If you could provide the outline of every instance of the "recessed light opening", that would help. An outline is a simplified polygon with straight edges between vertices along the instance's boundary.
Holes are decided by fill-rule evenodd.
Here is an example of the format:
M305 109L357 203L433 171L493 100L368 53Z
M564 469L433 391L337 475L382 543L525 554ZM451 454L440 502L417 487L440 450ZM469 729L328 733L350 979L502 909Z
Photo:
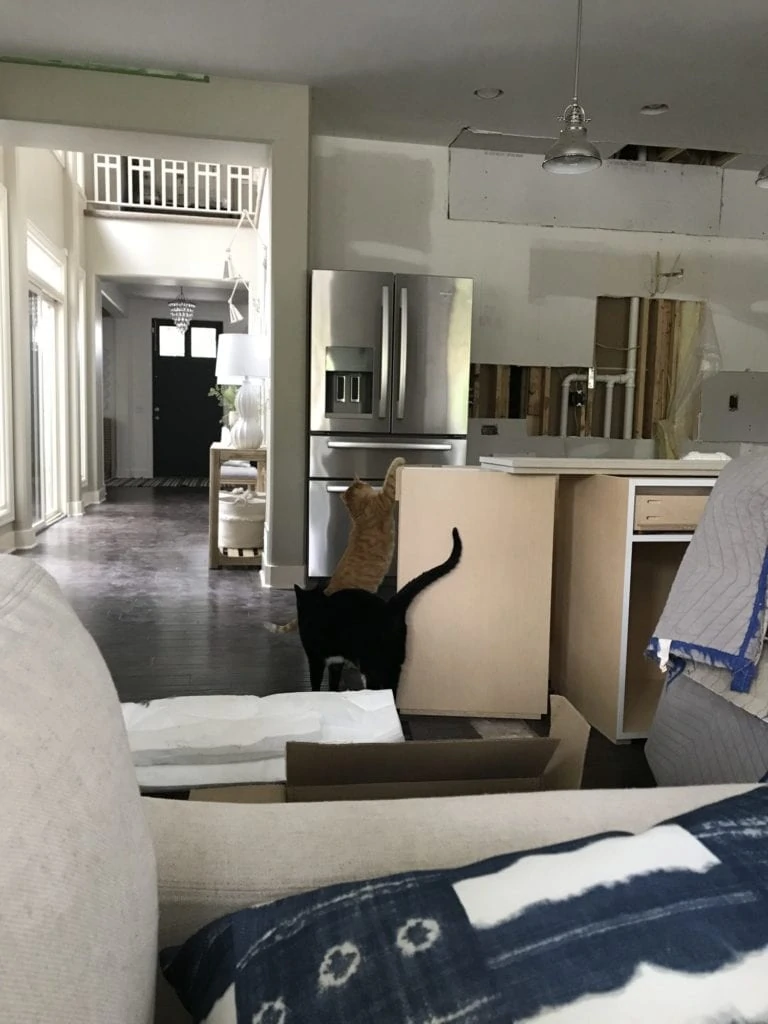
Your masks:
M643 105L640 110L640 113L647 116L657 116L666 113L669 109L669 105L665 103L652 103Z

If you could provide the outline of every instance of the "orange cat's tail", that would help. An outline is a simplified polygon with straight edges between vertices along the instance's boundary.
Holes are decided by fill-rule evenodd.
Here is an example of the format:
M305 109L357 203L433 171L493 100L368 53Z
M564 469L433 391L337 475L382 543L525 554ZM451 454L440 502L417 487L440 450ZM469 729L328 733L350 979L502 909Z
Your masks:
M401 466L405 465L405 459L398 457L392 461L387 471L381 491L382 495L389 501L393 503L396 499L396 485L397 471Z

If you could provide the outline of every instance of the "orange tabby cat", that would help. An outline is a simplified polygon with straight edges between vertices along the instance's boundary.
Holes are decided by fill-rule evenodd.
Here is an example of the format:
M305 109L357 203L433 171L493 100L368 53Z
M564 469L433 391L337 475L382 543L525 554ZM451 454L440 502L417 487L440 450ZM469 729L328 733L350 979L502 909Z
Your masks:
M377 592L391 564L394 550L394 524L396 472L406 461L396 457L389 466L383 485L380 490L356 478L341 496L351 518L351 528L347 546L325 590L328 595L344 589L361 589L373 593ZM275 633L287 633L297 630L297 619L284 625L266 624L268 630Z

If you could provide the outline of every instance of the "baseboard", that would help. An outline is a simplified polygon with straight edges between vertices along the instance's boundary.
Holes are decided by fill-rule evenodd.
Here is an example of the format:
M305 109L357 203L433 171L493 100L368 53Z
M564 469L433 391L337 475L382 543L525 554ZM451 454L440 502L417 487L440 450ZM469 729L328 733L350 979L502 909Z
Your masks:
M30 528L29 529L19 530L15 530L15 550L29 550L35 548L38 542L34 529Z
M302 565L294 566L264 565L261 571L263 585L267 588L289 590L296 584L304 586L306 578L306 566Z
M95 490L83 491L82 496L82 505L85 507L92 505L103 503L106 499L106 489L104 488L97 491Z
M84 504L82 500L74 501L67 502L66 514L70 517L78 517L84 515Z

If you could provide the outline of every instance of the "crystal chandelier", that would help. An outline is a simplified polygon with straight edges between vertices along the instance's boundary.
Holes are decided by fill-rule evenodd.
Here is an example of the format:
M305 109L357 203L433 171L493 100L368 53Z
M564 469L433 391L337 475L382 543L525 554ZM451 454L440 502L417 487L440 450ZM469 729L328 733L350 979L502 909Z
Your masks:
M189 326L195 311L195 304L191 302L184 297L183 288L181 288L179 296L168 303L169 311L174 324L181 333L185 333Z

